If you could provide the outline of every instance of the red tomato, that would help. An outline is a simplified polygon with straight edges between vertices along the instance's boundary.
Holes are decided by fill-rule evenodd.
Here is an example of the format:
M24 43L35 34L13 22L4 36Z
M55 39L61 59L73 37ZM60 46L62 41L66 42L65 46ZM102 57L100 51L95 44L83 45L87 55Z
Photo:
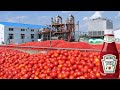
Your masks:
M79 62L83 65L85 65L87 63L83 60L82 60Z
M57 77L59 79L63 79L62 74L60 72Z
M85 68L83 68L83 72L86 73L89 71Z
M91 73L90 76L91 79L96 79L96 75L93 73Z
M97 67L94 67L93 70L94 73L98 72L98 71Z
M87 80L89 77L90 76L86 73L85 72L84 76Z
M57 73L53 72L51 74L50 72L50 76L53 78L56 78L57 77Z
M96 75L96 76L99 80L100 77L100 73L97 72Z
M94 64L90 63L89 62L88 66L91 70L94 66Z
M70 75L69 78L70 79L74 79L75 78L74 75Z
M76 63L75 62L73 59L70 59L70 62L72 65Z
M78 68L78 67L75 63L72 68L74 69L74 70Z
M64 78L68 78L69 75L65 73L61 76Z
M70 70L70 74L73 75L74 73L73 69L71 72Z
M83 67L83 65L78 65L78 69L81 70Z
M80 76L80 79L85 79L85 77L84 76Z

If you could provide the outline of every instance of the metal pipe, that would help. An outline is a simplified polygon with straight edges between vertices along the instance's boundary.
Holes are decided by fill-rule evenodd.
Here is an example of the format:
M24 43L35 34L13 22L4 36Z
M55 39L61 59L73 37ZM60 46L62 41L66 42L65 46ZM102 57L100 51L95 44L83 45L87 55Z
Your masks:
M50 49L52 47L51 36L52 24L52 19L51 17L51 21L50 32Z
M79 36L79 20L78 23L78 42L80 37Z

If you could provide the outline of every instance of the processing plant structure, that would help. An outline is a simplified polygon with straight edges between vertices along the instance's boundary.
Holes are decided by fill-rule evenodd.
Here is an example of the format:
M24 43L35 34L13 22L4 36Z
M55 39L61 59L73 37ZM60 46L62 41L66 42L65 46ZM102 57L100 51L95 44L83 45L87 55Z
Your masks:
M53 40L63 40L71 42L71 41L75 41L75 23L74 16L73 15L69 15L65 23L63 23L62 18L62 17L58 15L59 16L54 17L56 18L51 18L51 25L48 25L52 28L44 28L44 30L40 30L39 34L40 38L44 41L46 40L50 40L50 38Z

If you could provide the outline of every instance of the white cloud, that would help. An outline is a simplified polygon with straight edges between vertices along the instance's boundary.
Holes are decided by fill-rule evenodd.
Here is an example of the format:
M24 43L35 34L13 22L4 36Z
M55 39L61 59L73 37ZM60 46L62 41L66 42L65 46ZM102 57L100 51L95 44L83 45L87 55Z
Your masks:
M41 19L51 18L48 16L39 16L36 18Z
M84 23L82 25L81 23L80 29L84 31L84 30L87 31L87 27L89 20L94 18L101 17L103 16L101 14L105 12L103 11L95 11L93 15L89 17L85 17L87 16L83 17L83 19ZM91 13L90 11L89 13Z
M120 18L120 11L117 12L119 13L115 16L115 20L116 19Z
M23 20L29 18L26 16L17 16L15 17L11 17L7 18L7 21L10 22L18 22L25 21Z
M47 25L45 24L50 24L51 20L51 17L49 16L38 16L37 18L37 22L40 22L37 24Z
M88 17L83 17L83 21L89 21L87 20L91 19L99 17L102 17L102 13L104 13L104 11L95 11L95 12L92 16Z
M89 17L83 17L84 22L85 21L89 19Z
M99 17L102 17L101 13L104 13L100 11L96 11L90 18L91 19Z

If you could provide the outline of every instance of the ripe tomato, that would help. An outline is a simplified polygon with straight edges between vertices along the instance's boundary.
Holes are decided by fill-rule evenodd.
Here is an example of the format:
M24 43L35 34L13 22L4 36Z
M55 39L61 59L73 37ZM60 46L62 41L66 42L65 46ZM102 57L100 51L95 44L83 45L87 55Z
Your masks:
M58 64L58 62L56 60L53 64L55 65L53 66L57 66Z
M78 67L75 63L72 68L74 69L74 70L78 68Z
M68 53L66 52L63 54L66 56L68 56Z
M57 77L57 73L55 72L51 72L50 75L52 78L56 78Z
M89 74L85 73L84 76L87 80L89 78Z
M50 76L46 76L46 79L52 79L52 77Z
M68 78L69 75L67 73L63 73L65 74L62 74L63 79L64 78Z
M88 66L91 70L94 66L94 64L90 63L89 62Z
M66 71L66 67L62 67L62 70Z
M80 76L80 79L85 79L85 77L84 76Z
M91 73L90 76L91 79L96 79L96 75L93 73Z
M86 73L89 71L85 68L83 68L83 72Z
M97 72L96 75L96 76L99 80L100 77L100 73Z
M55 52L54 57L58 57L59 55L60 54L56 53Z
M81 70L83 67L83 65L78 65L78 69Z
M98 72L98 71L97 67L94 67L93 70L94 73Z
M96 63L100 61L98 60L100 59L96 58L94 59Z
M57 76L58 79L63 79L62 74L60 72Z
M75 76L80 77L82 74L83 76L83 73L79 71L75 72L78 74Z
M62 70L61 73L62 74L63 74L67 71Z
M75 78L74 75L70 75L69 78L70 79L74 79Z
M63 66L67 67L68 66L67 63L64 63Z
M85 67L88 71L88 66L84 66L84 69Z
M70 62L72 65L76 63L75 62L73 59L70 59Z
M86 62L83 60L82 60L80 62L82 65L86 65Z
M72 71L71 69L70 74L73 75L74 73L73 69Z
M44 74L40 74L39 77L40 79L44 79L46 75Z

